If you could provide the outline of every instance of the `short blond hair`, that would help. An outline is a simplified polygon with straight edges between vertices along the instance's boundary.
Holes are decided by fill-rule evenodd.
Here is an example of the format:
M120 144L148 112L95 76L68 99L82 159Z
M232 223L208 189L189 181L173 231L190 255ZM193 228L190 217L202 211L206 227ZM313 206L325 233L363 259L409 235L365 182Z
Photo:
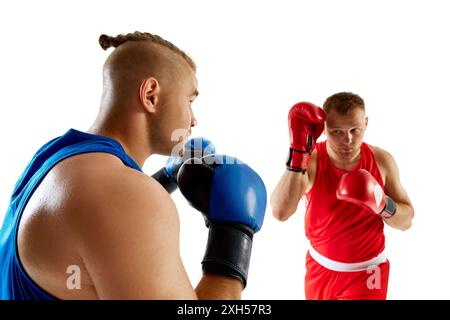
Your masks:
M350 111L356 108L360 108L365 110L365 106L364 101L359 95L349 92L339 92L327 98L323 106L323 109L327 115L331 110L335 110L337 112L341 114L346 114Z

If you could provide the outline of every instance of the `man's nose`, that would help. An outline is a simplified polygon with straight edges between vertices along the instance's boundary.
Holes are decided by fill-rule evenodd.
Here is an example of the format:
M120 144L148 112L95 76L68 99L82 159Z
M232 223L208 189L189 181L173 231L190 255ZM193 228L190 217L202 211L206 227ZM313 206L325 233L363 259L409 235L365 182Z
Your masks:
M352 136L351 132L347 132L344 136L344 141L349 144L353 141L352 140L353 136Z
M193 127L197 125L197 119L196 119L194 114L191 108L191 127Z

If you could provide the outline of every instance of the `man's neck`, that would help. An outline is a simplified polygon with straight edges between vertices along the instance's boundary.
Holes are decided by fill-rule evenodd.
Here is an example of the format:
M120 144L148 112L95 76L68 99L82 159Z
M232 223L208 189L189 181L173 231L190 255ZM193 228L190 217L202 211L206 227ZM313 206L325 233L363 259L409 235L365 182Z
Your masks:
M88 133L100 135L108 137L115 140L120 143L123 148L128 155L142 168L146 159L150 156L151 152L146 147L145 141L141 141L142 137L139 137L137 130L133 133L125 128L111 124L106 121L98 121L98 118L88 130Z
M361 148L359 148L357 152L355 154L348 158L344 158L342 157L331 148L327 142L326 149L328 154L331 161L337 168L348 171L352 170L359 162L361 158Z

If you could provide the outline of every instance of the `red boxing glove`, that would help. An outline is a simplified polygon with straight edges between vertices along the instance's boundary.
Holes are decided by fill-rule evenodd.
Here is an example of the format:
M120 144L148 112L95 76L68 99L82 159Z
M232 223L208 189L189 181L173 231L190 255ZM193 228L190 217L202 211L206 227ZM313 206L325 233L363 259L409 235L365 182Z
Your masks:
M288 120L290 139L290 148L286 166L288 170L305 173L312 153L315 147L316 141L321 134L324 128L325 118L325 113L320 107L308 102L299 102L290 109L288 116Z
M344 174L340 180L336 193L338 199L354 203L370 210L377 214L381 214L384 218L389 218L395 214L396 210L396 203L388 196L384 192L382 188L371 174L367 171L363 169L359 169Z

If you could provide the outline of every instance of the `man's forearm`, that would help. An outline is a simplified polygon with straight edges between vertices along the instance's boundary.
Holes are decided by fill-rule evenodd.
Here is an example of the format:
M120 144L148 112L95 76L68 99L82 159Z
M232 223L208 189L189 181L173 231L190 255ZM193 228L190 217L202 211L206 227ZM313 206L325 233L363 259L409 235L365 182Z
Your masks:
M237 300L241 299L241 293L243 289L242 282L234 278L218 275L211 274L207 274L202 277L199 283L196 289L195 289L198 299L203 300Z
M396 212L392 217L388 218L384 218L385 223L394 228L404 231L410 228L412 224L412 220L414 216L414 210L412 206L408 204L401 203L397 203L397 207Z
M273 213L276 218L280 220L285 220L295 212L301 198L306 190L308 183L308 175L300 173L286 170L273 192L270 201Z

